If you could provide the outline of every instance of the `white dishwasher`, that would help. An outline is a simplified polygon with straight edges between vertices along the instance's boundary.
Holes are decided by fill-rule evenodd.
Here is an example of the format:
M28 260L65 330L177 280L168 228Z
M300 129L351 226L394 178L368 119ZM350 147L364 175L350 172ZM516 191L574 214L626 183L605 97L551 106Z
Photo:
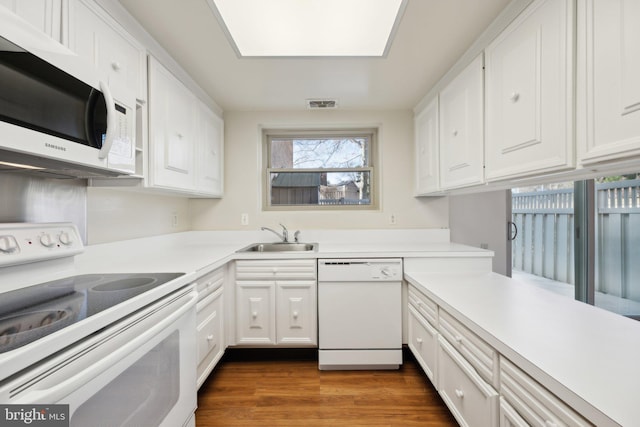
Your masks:
M369 259L318 259L318 316L319 338L319 370L396 369L402 364L402 328L401 299L402 259L390 258L382 259L373 258Z

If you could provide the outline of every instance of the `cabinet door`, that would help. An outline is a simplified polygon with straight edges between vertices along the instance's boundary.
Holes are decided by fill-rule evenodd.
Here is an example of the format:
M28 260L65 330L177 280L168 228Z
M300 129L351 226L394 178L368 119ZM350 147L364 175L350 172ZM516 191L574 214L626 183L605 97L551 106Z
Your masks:
M486 143L485 176L488 181L571 168L574 164L573 115L573 32L574 0L538 0L533 3L489 45L485 51L486 79Z
M451 82L440 93L440 122L439 126L440 144L440 184L443 189L456 188L483 182L483 142L484 138L483 113L483 60L481 54Z
M198 348L197 383L198 387L204 382L222 356L224 352L223 305L223 288L218 288L214 293L209 295L198 302L197 309L197 344Z
M416 195L423 195L436 192L440 189L439 182L439 144L438 121L438 98L436 97L427 106L423 111L416 116L414 120L415 134L416 178Z
M5 7L28 22L53 39L62 43L62 0L0 0L0 5Z
M102 78L107 81L114 97L117 101L126 103L129 108L135 107L135 98L146 100L143 75L146 70L143 67L145 55L144 49L101 9L94 4L81 0L70 1L69 48L82 57L97 68Z
M437 339L438 335L436 329L429 324L418 312L411 304L408 308L409 312L408 323L408 346L414 355L427 376L437 389L437 379L436 363L437 357Z
M585 143L581 145L581 164L588 164L636 155L640 153L640 3L636 0L610 0L606 1L588 0L586 4L586 82L587 124Z
M275 293L275 283L266 281L244 281L236 283L236 314L237 344L261 345L276 343Z
M279 281L277 284L277 305L276 303L277 317L276 321L277 327L277 343L283 345L317 345L317 338L316 281Z
M173 189L192 191L195 187L194 146L193 135L195 127L195 97L173 75L154 59L150 57L149 64L149 173L151 186Z
M204 104L198 100L198 130L196 144L197 160L196 177L197 183L196 190L201 193L212 196L221 197L223 192L223 142L224 134L223 121Z

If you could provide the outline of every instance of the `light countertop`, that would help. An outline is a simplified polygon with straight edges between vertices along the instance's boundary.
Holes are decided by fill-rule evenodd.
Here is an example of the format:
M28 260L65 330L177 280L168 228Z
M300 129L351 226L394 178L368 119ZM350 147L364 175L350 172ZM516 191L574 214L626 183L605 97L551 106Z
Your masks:
M304 241L318 243L320 249L316 252L242 253L235 252L254 242L273 242L273 236L266 232L196 231L179 233L86 246L83 254L75 256L75 265L78 273L113 272L125 273L132 272L179 272L203 274L235 259L329 258L336 257L344 258L373 257L470 257L491 258L494 252L469 246L448 242L448 233L440 230L398 230L391 233L370 230L352 233L341 231L307 232Z
M635 321L545 290L493 273L433 273L405 271L405 277L446 310L455 316L500 353L521 367L575 409L591 418L598 425L616 425L627 426L638 425L640 410L637 393L640 386L640 322Z

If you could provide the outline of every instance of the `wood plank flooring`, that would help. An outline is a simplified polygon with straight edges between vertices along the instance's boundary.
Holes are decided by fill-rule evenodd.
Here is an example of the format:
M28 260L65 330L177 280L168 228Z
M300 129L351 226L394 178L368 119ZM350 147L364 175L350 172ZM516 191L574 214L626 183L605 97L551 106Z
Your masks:
M412 356L407 355L400 370L386 371L318 371L317 360L308 358L278 358L250 360L225 357L199 390L196 423L198 427L223 427L246 426L283 427L346 426L404 427L420 426L431 427L457 426L456 422Z

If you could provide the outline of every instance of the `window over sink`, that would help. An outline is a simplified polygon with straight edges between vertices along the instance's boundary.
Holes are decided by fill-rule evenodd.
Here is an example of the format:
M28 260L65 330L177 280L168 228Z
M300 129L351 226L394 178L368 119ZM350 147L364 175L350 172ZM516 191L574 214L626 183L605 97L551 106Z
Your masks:
M264 185L265 189L264 208L274 210L373 209L377 208L377 175L375 165L375 151L377 140L377 129L311 130L279 130L263 130Z

